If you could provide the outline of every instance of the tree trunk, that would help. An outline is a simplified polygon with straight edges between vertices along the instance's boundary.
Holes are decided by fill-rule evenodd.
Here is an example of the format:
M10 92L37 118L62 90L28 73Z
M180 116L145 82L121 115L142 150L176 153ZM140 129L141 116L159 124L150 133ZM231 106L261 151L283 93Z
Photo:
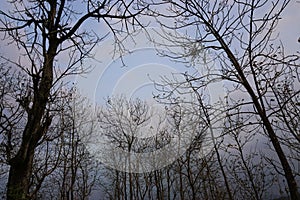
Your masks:
M257 113L260 117L262 121L266 131L270 139L276 153L279 159L283 169L285 177L287 181L290 194L291 200L299 200L300 196L298 192L298 187L294 175L287 158L282 148L279 140L267 116L265 111L259 102L258 98L255 93L247 79L240 65L234 55L231 51L228 46L216 30L207 22L206 23L226 53L228 57L232 63L237 72L244 87L247 91L253 102L253 104L257 111Z
M30 183L30 179L32 171L32 167L34 155L34 151L30 150L24 157L19 156L15 157L15 159L11 161L10 166L10 170L7 188L7 200L22 200L29 199L28 195Z
M46 107L50 93L51 88L53 80L53 63L58 43L54 41L49 48L48 54L45 55L45 59L43 69L43 74L40 82L34 82L34 98L32 108L28 112L27 123L24 129L22 137L22 142L16 156L12 158L9 162L10 166L9 177L7 185L7 200L18 200L29 199L29 195L30 179L32 171L33 161L35 150L38 144L38 142L47 131L51 123L52 119L47 112L45 115Z
M22 141L20 148L16 156L9 161L10 166L9 177L7 185L7 200L18 200L29 199L30 180L32 172L33 162L34 158L35 150L40 139L48 129L51 123L51 118L47 117L45 121L42 125L35 120L41 121L41 117L34 118L29 114L29 120L24 130ZM44 114L43 110L40 114Z

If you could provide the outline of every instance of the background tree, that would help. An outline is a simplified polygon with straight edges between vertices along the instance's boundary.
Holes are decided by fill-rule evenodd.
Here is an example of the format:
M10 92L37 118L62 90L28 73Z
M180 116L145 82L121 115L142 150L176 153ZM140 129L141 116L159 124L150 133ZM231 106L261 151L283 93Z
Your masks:
M77 198L82 199L87 199L95 188L94 185L98 176L98 163L94 157L89 152L86 145L90 142L92 133L96 131L96 121L93 115L93 110L91 105L86 98L80 96L74 88L69 93L68 98L64 99L64 104L63 109L60 113L58 124L60 128L56 129L61 133L56 140L56 144L52 144L55 149L60 149L60 153L48 153L58 160L57 165L53 173L48 177L47 177L41 192L39 191L40 198L45 198L50 196L49 194L54 193L56 198L65 199L73 199ZM48 192L42 192L49 188L52 189ZM55 187L50 181L55 181ZM44 148L43 152L46 152Z
M207 126L199 122L201 117L198 112L196 107L192 107L189 103L178 103L166 104L166 108L158 111L160 118L155 120L158 115L156 112L151 112L150 105L140 100L127 100L123 98L110 98L105 106L101 108L98 114L98 119L101 133L113 146L113 148L121 148L127 151L129 146L131 152L146 152L158 150L169 144L172 137L179 136L186 137L186 131L195 132L194 138L190 138L192 141L188 149L173 163L165 167L150 172L134 173L121 172L117 170L107 167L102 173L106 174L107 180L104 184L105 192L108 199L210 199L222 199L225 195L221 188L222 184L218 183L217 175L219 169L212 167L213 163L213 152L202 153L204 137ZM116 159L116 166L119 167L125 165ZM112 154L109 159L117 157ZM148 137L140 138L141 134ZM153 121L159 122L157 125ZM138 120L135 118L139 116Z
M8 140L6 145L12 149L8 161L10 169L7 187L7 199L27 199L30 187L30 180L35 152L39 143L46 133L52 121L52 114L49 103L53 100L59 83L61 78L69 74L81 73L86 70L83 64L84 59L89 57L91 51L96 44L104 38L107 33L96 34L91 30L81 28L88 19L93 19L108 27L111 33L117 38L118 33L128 31L132 25L138 25L137 16L142 10L137 1L105 1L101 2L97 1L87 0L80 2L60 0L54 1L7 1L10 5L7 10L2 9L0 12L1 16L0 20L1 24L0 31L4 33L4 38L7 43L17 49L21 53L14 58L1 57L16 68L26 77L27 90L20 92L20 98L14 99L16 107L21 106L24 113L23 124L18 138L19 142L17 146ZM61 58L59 55L68 57L67 62L59 62ZM9 116L10 123L15 123L13 120L14 116ZM10 135L9 130L5 130L4 135Z
M98 115L98 120L100 128L99 132L101 139L107 141L114 148L119 148L127 152L141 152L145 151L145 148L151 149L154 139L148 135L154 134L150 132L159 130L160 124L151 124L151 119L154 117L150 110L150 108L146 103L139 99L133 100L127 100L123 96L119 97L109 98L105 107L100 108ZM146 182L149 174L134 174L140 169L128 169L132 166L131 163L128 166L123 163L120 157L112 153L108 159L115 158L115 169L108 170L110 175L110 182L108 179L107 193L111 199L144 199L149 189L149 185L150 181ZM126 160L134 163L135 161ZM121 167L122 171L118 171Z

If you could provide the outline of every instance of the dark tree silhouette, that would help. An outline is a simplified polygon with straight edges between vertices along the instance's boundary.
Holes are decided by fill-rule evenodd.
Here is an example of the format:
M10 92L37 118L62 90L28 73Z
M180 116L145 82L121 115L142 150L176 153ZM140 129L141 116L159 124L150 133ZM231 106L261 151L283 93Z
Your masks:
M205 0L201 1L173 1L153 2L152 11L167 33L162 36L170 42L161 53L177 61L181 61L189 65L199 65L199 69L206 64L208 73L201 76L193 75L186 76L186 82L191 83L190 87L196 94L200 88L205 88L211 83L223 80L226 84L228 99L221 100L228 106L223 108L230 116L243 114L243 122L244 128L253 129L253 124L259 124L259 132L271 142L270 148L277 154L279 163L274 159L269 160L278 172L284 174L289 190L290 195L293 200L299 199L298 188L295 177L297 173L292 168L292 162L298 159L296 155L289 159L293 153L299 152L299 126L296 122L299 118L299 88L299 51L291 55L286 54L284 45L278 40L276 27L280 20L284 11L291 1L287 0L277 0L273 1L261 0L231 1L224 0L216 1ZM259 198L258 190L254 189L255 199ZM230 199L235 198L231 195L229 185L227 189ZM166 7L168 12L161 11L161 7ZM175 49L173 47L182 47L182 51ZM213 113L207 119L216 117ZM177 34L181 31L188 36ZM208 106L203 106L207 108L215 108L212 105ZM205 53L209 53L207 57L201 57ZM235 123L242 123L239 119ZM250 180L252 175L248 173ZM170 23L164 24L166 20ZM226 176L223 177L226 183ZM251 120L255 120L250 125Z
M81 28L86 20L93 19L100 22L99 29L103 29L100 25L106 25L116 40L119 33L128 31L133 27L139 24L137 17L143 9L139 2L135 1L124 1L120 0L110 1L105 0L101 1L85 0L80 2L64 0L42 0L19 1L13 0L6 2L10 3L8 10L1 8L0 15L0 20L1 26L0 31L4 33L4 38L10 45L15 47L20 53L15 60L1 56L10 64L18 67L21 72L27 74L27 93L22 92L15 103L16 106L21 106L25 113L24 125L20 138L19 145L14 145L11 139L7 140L7 147L12 149L8 158L8 162L10 166L9 177L7 187L7 199L29 199L28 195L35 151L41 139L45 134L51 124L52 118L49 104L55 97L58 84L63 77L70 74L82 73L86 69L83 65L84 59L89 57L91 51L99 41L101 41L107 33L102 32L100 37L91 30ZM60 58L59 55L63 55L68 60L65 65L59 63ZM8 138L13 135L9 130L4 130ZM13 113L8 120L12 120L15 118ZM116 41L116 44L121 45L120 41Z

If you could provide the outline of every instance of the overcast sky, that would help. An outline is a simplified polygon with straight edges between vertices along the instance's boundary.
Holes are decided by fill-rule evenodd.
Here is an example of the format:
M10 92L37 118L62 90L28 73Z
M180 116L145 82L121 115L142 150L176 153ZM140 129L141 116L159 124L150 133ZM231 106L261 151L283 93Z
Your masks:
M183 65L172 63L166 58L162 58L157 56L152 44L149 43L145 35L141 34L135 38L135 44L129 40L126 44L133 53L127 55L123 58L128 67L122 67L122 64L118 58L112 61L113 40L109 37L94 50L95 54L95 58L101 62L92 61L91 65L95 67L91 74L83 76L75 77L76 82L83 92L93 101L99 101L108 95L115 94L122 92L130 96L144 96L143 90L152 90L153 88L150 79L158 80L159 76L177 72L183 72L187 70ZM292 53L300 50L300 43L297 41L300 36L300 4L295 0L293 0L285 11L278 27L279 37L283 43L287 52ZM0 49L0 53L8 57L16 57L18 54L16 49L5 45L6 41L1 41ZM3 10L9 5L4 1L0 1L0 6ZM83 26L94 26L95 22L87 21ZM104 27L100 25L102 32ZM147 96L150 97L151 93Z

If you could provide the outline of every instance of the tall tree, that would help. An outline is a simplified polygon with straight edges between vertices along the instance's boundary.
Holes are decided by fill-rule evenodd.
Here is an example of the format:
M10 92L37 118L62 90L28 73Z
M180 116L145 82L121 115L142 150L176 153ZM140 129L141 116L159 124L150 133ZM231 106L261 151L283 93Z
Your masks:
M134 0L130 1L114 0L116 1L102 1L86 0L79 2L75 1L57 0L34 0L24 1L8 0L9 6L7 10L1 7L0 16L0 20L1 26L0 31L5 33L5 41L19 51L19 55L11 59L6 57L1 58L18 67L21 71L27 75L28 87L26 93L22 92L15 105L19 104L25 112L24 126L22 128L19 145L15 145L9 141L7 145L13 149L8 162L10 166L9 177L7 187L7 199L29 199L28 195L35 151L41 139L48 129L52 120L49 103L55 98L57 85L64 76L81 72L85 69L83 63L84 59L89 57L91 51L96 44L103 39L106 34L102 32L100 37L87 27L81 28L86 20L93 19L99 22L99 29L104 29L100 25L106 25L116 39L119 33L128 31L131 27L139 24L137 17L143 9L139 2ZM63 55L68 60L63 63L59 62L61 58L59 55Z
M235 121L249 130L255 130L260 133L270 141L270 148L277 154L279 163L275 160L270 160L275 169L284 175L288 186L291 199L299 199L298 187L295 177L297 173L293 171L292 164L294 158L290 159L291 155L299 152L299 123L295 123L299 118L299 59L299 52L287 55L285 51L285 47L277 38L277 25L280 21L283 12L291 2L290 0L277 0L273 1L259 0L231 1L227 0L213 1L206 0L200 1L164 1L160 2L154 1L152 9L167 34L162 36L173 42L163 54L168 56L175 60L185 62L189 65L193 64L198 65L200 70L203 66L207 67L206 73L199 76L193 74L186 77L187 82L192 83L190 88L197 93L200 88L204 88L214 82L223 80L228 94L228 99L221 99L226 107L217 107L231 114L230 116L243 114L243 118ZM255 198L259 198L258 190L252 185ZM173 46L181 46L184 51L172 50ZM172 32L173 31L183 31L188 37ZM161 12L161 6L166 6L169 12ZM209 57L201 56L205 53L210 53ZM209 118L216 117L212 111ZM252 176L249 171L248 175L251 182ZM174 23L164 23L167 19ZM209 108L214 108L218 105L213 105ZM156 9L157 4L160 8Z

